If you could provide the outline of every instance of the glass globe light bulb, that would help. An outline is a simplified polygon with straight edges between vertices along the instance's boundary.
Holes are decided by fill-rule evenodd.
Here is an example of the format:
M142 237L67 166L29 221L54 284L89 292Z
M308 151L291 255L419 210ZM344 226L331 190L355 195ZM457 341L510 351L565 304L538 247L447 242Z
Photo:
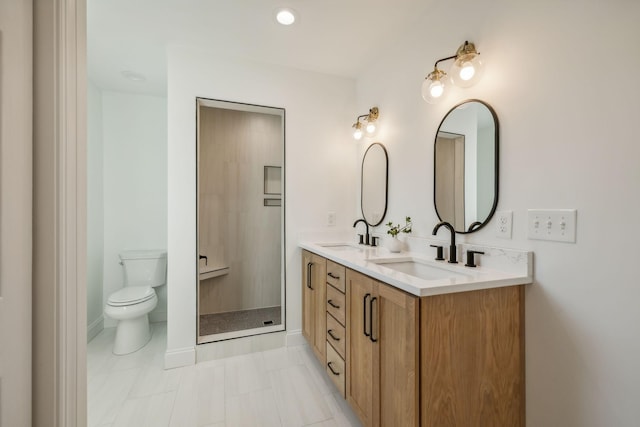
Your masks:
M459 75L462 80L467 81L474 77L475 72L475 68L470 62L466 62L462 64Z
M376 129L377 128L375 123L373 122L367 122L366 127L365 125L365 130L368 135L371 135L375 133Z
M430 95L434 98L438 98L442 95L444 91L444 87L442 83L438 80L433 82L429 85L429 91Z
M466 88L473 86L481 79L483 72L483 65L479 53L462 59L459 59L454 62L451 67L450 72L452 83L459 87Z
M362 130L360 129L356 129L353 134L354 139L359 140L362 138L363 134Z
M423 81L421 90L423 99L427 102L431 104L435 104L439 102L444 96L447 82L447 75L441 71L437 70L432 73Z

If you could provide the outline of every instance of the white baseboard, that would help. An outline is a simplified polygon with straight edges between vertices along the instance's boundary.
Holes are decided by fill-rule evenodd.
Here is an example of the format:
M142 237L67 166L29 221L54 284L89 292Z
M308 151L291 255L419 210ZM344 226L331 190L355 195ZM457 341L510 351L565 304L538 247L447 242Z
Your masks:
M306 342L302 334L302 330L300 329L298 330L288 331L286 338L286 346L291 346L304 345Z
M87 326L87 342L91 341L94 337L98 335L104 328L104 319L103 315L100 315L97 319Z
M165 351L165 369L171 369L186 366L194 365L196 360L196 353L194 347L187 347L185 348L181 348L170 350Z

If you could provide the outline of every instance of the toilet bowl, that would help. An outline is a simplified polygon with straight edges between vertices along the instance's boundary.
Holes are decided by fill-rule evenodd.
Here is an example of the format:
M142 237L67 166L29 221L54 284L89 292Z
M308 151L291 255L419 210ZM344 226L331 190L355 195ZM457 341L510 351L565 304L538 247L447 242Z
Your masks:
M160 251L125 251L119 254L124 273L124 287L110 295L104 310L105 315L118 321L114 343L113 354L122 355L134 352L145 346L151 338L148 315L157 305L158 300L154 287L164 285L166 280L166 252Z

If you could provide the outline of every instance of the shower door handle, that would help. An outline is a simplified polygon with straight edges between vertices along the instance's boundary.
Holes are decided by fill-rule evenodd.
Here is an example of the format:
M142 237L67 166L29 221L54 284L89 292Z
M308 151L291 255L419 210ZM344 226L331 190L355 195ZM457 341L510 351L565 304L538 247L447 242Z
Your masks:
M313 264L312 262L308 262L307 265L307 287L312 290L313 290L312 286L311 285L311 268Z

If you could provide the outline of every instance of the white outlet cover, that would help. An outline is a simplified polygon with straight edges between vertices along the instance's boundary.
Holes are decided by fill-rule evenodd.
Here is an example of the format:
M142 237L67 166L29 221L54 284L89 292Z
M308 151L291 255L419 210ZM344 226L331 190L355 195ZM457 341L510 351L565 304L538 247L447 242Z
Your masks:
M496 237L508 239L512 239L512 231L513 211L500 211L495 213L496 224L495 233Z
M529 239L575 243L576 239L576 234L577 210L573 209L529 209L527 225Z

